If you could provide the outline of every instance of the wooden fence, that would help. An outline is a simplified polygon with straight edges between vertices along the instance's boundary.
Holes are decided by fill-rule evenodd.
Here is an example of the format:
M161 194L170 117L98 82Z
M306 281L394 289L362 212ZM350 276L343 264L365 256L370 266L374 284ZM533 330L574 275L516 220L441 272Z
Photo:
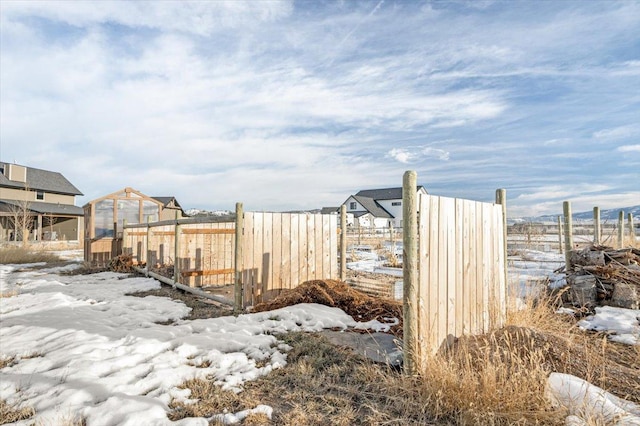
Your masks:
M131 254L137 263L146 263L150 270L173 264L175 282L193 287L215 287L232 285L239 279L238 291L242 297L233 297L245 307L273 299L283 290L295 287L305 281L315 279L336 279L339 273L337 259L338 247L337 215L245 212L241 216L240 247L236 247L236 230L238 219L232 222L214 218L200 219L184 219L144 224L125 224L123 235L123 252ZM236 265L237 248L240 254L241 264Z
M504 216L504 205L425 195L418 200L412 200L414 191L405 189L403 202L405 211L404 261L404 320L406 363L409 371L421 371L427 358L438 350L448 339L466 334L482 333L503 323L506 315L506 290ZM405 175L405 188L415 188L415 172L407 172L413 173L413 177Z

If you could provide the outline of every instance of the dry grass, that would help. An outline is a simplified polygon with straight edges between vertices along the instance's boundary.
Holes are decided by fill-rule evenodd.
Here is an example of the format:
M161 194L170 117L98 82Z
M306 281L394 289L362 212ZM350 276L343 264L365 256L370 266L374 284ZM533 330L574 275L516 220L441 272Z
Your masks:
M408 424L503 425L564 424L566 412L551 407L545 395L548 375L553 371L575 375L630 401L640 403L640 348L612 343L605 336L584 332L575 326L575 319L555 314L554 301L543 298L529 302L526 309L509 312L506 326L484 335L459 339L448 348L430 359L422 375L410 377L386 366L378 365L330 344L321 334L291 333L280 338L292 347L287 356L288 365L258 380L246 383L243 392L236 394L222 391L210 382L192 382L184 385L200 389L191 397L203 400L184 409L179 403L174 405L174 420L193 414L209 416L225 411L235 412L264 404L274 407L273 419L269 421L263 415L254 420L245 419L244 424L297 425L404 425Z
M55 253L38 250L32 250L21 247L0 247L0 263L7 264L17 264L46 262L47 263L60 262L61 260Z
M16 404L9 404L4 400L0 399L0 424L6 424L28 419L34 416L35 412L34 408L28 407L20 407Z
M0 299L4 298L8 298L16 296L20 293L19 292L16 288L9 290L0 291Z

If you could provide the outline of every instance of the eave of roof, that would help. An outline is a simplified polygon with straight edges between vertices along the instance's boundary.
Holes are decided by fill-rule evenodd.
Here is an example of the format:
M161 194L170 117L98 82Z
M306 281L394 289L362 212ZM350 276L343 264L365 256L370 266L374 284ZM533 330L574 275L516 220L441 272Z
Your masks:
M13 200L1 200L0 205L4 203L5 207L1 210L5 211L9 211L12 209L27 209L31 212L37 214L69 215L72 216L84 216L84 212L83 208L73 205L55 203L35 202L29 202L25 204L25 202Z

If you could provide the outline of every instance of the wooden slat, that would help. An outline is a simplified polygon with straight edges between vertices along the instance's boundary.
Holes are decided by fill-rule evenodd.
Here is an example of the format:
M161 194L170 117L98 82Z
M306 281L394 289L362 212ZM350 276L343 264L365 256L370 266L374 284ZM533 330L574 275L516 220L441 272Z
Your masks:
M146 231L136 231L134 232L128 232L128 236L130 237L135 236L146 236Z
M315 262L316 254L315 224L315 215L309 213L307 216L306 232L307 238L307 256L306 260L308 279L315 279L316 275L316 266Z
M282 253L282 213L274 213L272 220L272 254L271 258L272 270L272 280L270 289L276 290L279 292L283 287L282 264L283 260Z
M431 225L430 218L431 196L420 196L418 210L419 210L418 227L419 236L418 243L418 253L419 257L418 268L418 306L419 306L417 318L418 322L416 330L418 334L418 347L423 349L418 355L421 363L425 363L425 357L430 353L429 340L431 332L430 325L430 309L429 309L431 286L429 281L431 256L430 249Z
M332 278L331 271L331 256L332 252L330 230L330 219L329 215L320 215L322 223L322 232L321 236L322 252L322 278L327 279Z
M490 304L491 289L494 285L492 271L493 262L492 260L494 247L493 246L493 242L496 238L492 238L492 229L491 225L492 221L493 205L486 203L482 203L483 213L483 292L483 315L484 332L488 332L490 325L490 315L491 302Z
M447 228L449 212L447 211L446 200L444 197L439 197L439 209L438 242L439 246L438 251L438 276L437 280L438 284L438 329L437 340L433 342L436 346L447 335L448 291L447 275L448 271L447 264L447 255L448 251L447 244Z
M259 303L261 301L262 291L264 281L263 272L263 255L264 251L263 247L264 221L264 213L254 213L254 232L252 244L253 250L253 267L255 276L252 296L253 304Z
M464 217L463 200L457 199L455 201L455 261L456 265L455 272L455 292L456 296L455 301L455 331L454 335L457 337L462 336L464 332L464 271L463 253L464 249Z
M181 276L185 277L210 276L215 275L232 274L234 271L234 269L219 269L215 270L186 270L181 272Z
M299 250L299 255L298 259L299 265L298 269L299 273L299 279L300 283L309 280L308 269L308 234L308 221L309 215L305 214L298 215L299 221L299 235L298 233L299 242L298 246Z
M243 302L245 307L253 304L252 296L254 284L253 263L253 242L254 226L253 221L254 217L254 213L249 212L245 212L243 220L244 224L242 249L243 261L242 279L243 285Z
M188 228L183 230L183 233L188 234L200 234L204 235L209 234L235 234L235 228L216 228L212 229L202 228ZM223 223L222 225L227 225Z
M166 231L156 230L158 231L152 229L151 234L155 237L175 235L174 231Z
M463 301L464 316L464 320L463 328L465 333L470 334L474 332L475 326L474 320L472 316L474 311L475 301L475 256L473 248L475 237L475 208L472 201L464 200L463 204L464 216L464 229L463 236L465 243L463 251L464 274L463 281L464 279L463 291L465 296Z
M292 214L290 220L291 220L290 231L290 237L291 245L290 249L291 253L290 262L290 288L293 288L297 286L302 282L300 274L300 265L299 261L300 257L300 234L299 223L301 215L297 214Z
M429 350L433 351L437 349L433 347L438 336L438 308L439 286L438 280L439 278L439 263L437 253L439 253L439 238L438 234L439 214L439 202L438 197L430 197L430 216L427 220L430 222L429 233L429 251L432 255L429 264L429 275L427 284L429 287L429 306L428 313L429 317L427 326Z
M273 250L273 213L263 213L263 240L262 263L262 283L259 302L264 302L264 295L267 291L272 290L274 281L273 276L273 263L274 259Z
M281 233L282 231L281 240L280 285L282 289L288 289L292 287L291 277L291 248L292 244L291 239L291 218L292 214L286 213L281 213Z
M446 222L446 263L447 267L446 280L446 285L447 297L446 302L447 310L446 335L440 338L445 339L450 334L455 334L456 323L455 316L455 307L457 295L456 292L456 261L455 254L456 250L455 243L455 232L456 222L455 199L451 198L445 198L445 205L447 221Z

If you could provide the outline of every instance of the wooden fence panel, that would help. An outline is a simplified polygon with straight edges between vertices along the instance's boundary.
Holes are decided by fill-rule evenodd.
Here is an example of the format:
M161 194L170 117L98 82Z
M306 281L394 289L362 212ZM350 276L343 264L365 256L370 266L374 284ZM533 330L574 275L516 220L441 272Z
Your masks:
M419 213L418 230L419 279L418 328L420 347L420 362L424 363L425 357L437 351L449 336L459 337L464 334L482 333L503 323L506 313L506 303L505 262L503 249L502 210L500 205L434 196L421 196L418 208Z
M313 279L337 279L338 272L337 215L274 213L244 213L242 240L242 264L238 266L242 282L244 306L251 305L274 298L284 289L294 288L302 282ZM151 269L159 265L170 265L173 261L179 264L179 283L194 287L212 287L234 284L235 258L235 222L205 222L201 220L196 222L180 221L179 254L175 256L175 223L139 224L127 225L124 240L124 248L138 263L145 263L149 256Z
M244 287L244 306L251 305L274 298L283 290L295 287L304 281L315 279L326 279L337 278L337 218L325 215L313 214L259 213L247 212L244 216L243 253L245 253L241 267ZM252 255L247 255L247 248L252 248Z

